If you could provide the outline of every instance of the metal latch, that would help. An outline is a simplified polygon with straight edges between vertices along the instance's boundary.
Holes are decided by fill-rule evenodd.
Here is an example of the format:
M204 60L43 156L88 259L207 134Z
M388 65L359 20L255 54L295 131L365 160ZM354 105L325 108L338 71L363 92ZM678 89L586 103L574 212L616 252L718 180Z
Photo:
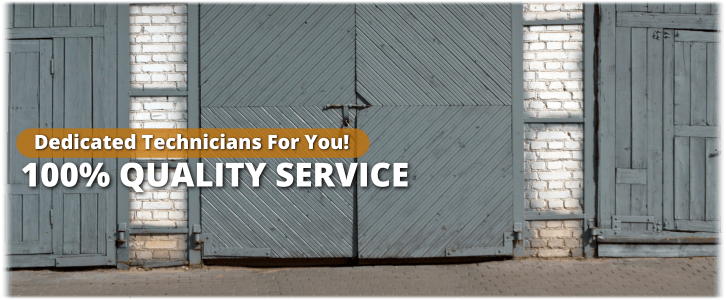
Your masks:
M612 230L621 230L622 226L621 225L623 222L628 223L652 223L655 227L658 231L657 227L663 226L655 222L655 217L651 216L621 216L613 215L612 218Z
M522 223L516 222L515 221L513 229L515 241L516 240L518 241L523 240L522 231L523 233L523 227Z
M342 108L343 124L344 127L348 127L350 124L349 109L353 108L356 109L364 109L370 107L370 105L347 104L346 104L344 105L327 105L324 109L324 110L336 108Z
M119 222L117 232L118 230L118 238L115 242L120 243L119 247L121 248L125 248L126 246L126 241L127 223L120 223Z
M202 249L202 245L204 241L202 240L201 235L202 232L201 227L199 224L194 224L192 227L194 245L194 249L196 250L200 250Z

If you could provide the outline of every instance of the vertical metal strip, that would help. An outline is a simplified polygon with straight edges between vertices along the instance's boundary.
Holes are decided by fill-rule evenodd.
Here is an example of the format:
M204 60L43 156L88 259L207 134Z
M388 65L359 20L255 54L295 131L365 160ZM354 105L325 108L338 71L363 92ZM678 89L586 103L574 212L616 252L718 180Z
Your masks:
M200 120L199 69L199 3L187 3L188 23L188 31L187 35L188 51L188 71L187 75L188 81L188 94L187 98L188 116L188 128L200 128ZM201 218L200 187L188 187L188 223L190 229L196 224L201 224ZM189 230L188 235L188 254L190 266L201 266L201 250L195 250L193 237L194 233L193 230ZM199 158L188 158L189 167L192 174L196 174L196 167L200 160Z
M598 133L598 170L598 186L597 190L598 196L598 209L599 213L598 228L611 228L611 207L614 202L615 188L615 76L615 55L616 51L615 38L615 4L599 4L600 11L599 18L598 57L598 79L597 86L598 124L597 129Z
M583 8L583 16L584 20L583 33L584 37L583 50L584 63L583 68L584 94L584 113L585 119L584 128L585 132L584 137L584 154L583 158L584 162L584 210L585 218L583 221L583 253L585 257L593 257L595 253L589 229L588 220L595 218L595 196L596 192L595 177L595 171L596 167L594 153L595 119L594 115L595 105L594 73L595 63L594 59L595 41L594 23L595 7L594 3L586 3Z
M129 22L129 4L118 4L118 27L117 44L118 49L117 60L118 68L117 105L118 111L117 128L129 128L130 102L129 96L130 86L130 61L129 57L130 53ZM129 190L120 182L120 175L117 178L118 193L117 198L117 224L124 223L129 224ZM123 245L118 245L117 252L117 268L126 270L129 266L129 251L128 242ZM129 158L118 158L118 165L121 166L129 162Z
M522 224L522 230L524 230L524 207L525 203L524 194L524 145L523 94L523 8L521 3L515 3L511 4L512 14L511 18L512 22L512 53L511 57L512 63L512 128L513 178L512 177L513 197L513 222ZM524 243L518 243L514 250L514 257L524 257Z

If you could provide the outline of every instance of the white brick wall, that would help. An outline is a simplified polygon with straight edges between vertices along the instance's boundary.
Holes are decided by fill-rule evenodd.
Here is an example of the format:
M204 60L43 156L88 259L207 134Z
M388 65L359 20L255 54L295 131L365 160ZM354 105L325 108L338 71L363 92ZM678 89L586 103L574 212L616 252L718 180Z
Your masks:
M131 87L141 89L149 89L167 88L186 90L187 52L187 26L186 5L168 4L170 5L131 5L130 10L131 74ZM187 192L186 186L153 188L146 179L141 187L145 192L139 193L130 190L130 215L131 227L146 227L187 228ZM130 127L135 128L187 128L187 108L186 97L132 97L130 107ZM131 237L131 260L171 260L186 259L187 240L185 235L162 234L164 235L136 235Z
M555 25L551 26L524 26L524 113L526 117L552 118L583 117L582 46L582 25ZM527 211L557 211L561 213L582 213L583 189L583 128L581 124L527 124L525 128L525 203ZM561 221L528 221L525 244L527 256L548 257L582 256L582 221L576 220ZM582 3L530 3L523 5L524 20L557 20L582 18Z

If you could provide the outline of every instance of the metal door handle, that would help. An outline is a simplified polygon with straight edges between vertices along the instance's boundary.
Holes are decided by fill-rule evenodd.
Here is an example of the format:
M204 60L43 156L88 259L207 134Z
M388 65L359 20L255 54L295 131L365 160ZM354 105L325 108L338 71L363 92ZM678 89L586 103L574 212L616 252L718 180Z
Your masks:
M349 110L350 109L352 108L357 109L364 109L370 107L370 105L351 104L337 105L330 104L325 106L324 110L336 108L342 108L343 124L344 127L348 127L350 123Z

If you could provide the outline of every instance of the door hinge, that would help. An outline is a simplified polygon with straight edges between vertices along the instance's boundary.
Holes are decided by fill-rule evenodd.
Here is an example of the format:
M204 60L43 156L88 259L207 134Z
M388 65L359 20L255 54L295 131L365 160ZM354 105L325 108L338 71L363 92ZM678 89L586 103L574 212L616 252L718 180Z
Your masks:
M201 227L199 224L194 224L192 227L194 245L193 249L197 250L201 250L202 249L202 245L204 242L201 235L202 232Z
M121 245L118 245L119 248L126 248L127 243L126 237L127 227L127 223L120 223L117 225L118 239L115 241Z
M51 228L52 228L54 224L53 211L53 210L52 207L49 211L50 217L50 224Z
M513 236L515 241L519 241L523 240L523 227L522 223L519 222L515 222L513 228L513 232L514 232Z
M53 75L54 75L54 59L51 59L50 62L50 74Z

